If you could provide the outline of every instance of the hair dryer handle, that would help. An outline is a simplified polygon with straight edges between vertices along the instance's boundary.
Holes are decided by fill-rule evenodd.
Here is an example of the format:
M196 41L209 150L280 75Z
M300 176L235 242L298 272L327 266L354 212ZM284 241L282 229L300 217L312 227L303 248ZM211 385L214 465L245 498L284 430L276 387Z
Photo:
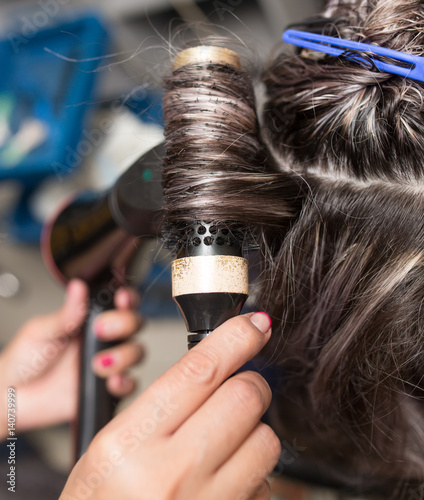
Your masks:
M77 460L84 454L93 438L112 418L119 399L111 395L106 388L106 380L99 377L94 373L91 366L93 357L98 352L118 344L120 342L103 342L96 335L93 326L98 315L107 310L113 309L113 294L108 293L104 300L99 299L102 294L98 293L91 293L90 311L85 324L81 341L79 403L76 437L76 450Z

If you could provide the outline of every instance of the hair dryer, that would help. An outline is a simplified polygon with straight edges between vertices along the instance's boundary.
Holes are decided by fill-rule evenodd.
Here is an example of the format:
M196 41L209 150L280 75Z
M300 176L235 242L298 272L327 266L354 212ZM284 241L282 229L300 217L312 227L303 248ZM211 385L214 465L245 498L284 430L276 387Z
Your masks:
M42 239L42 250L44 259L52 274L65 282L77 277L87 282L90 292L90 311L82 334L79 405L76 444L77 459L84 453L95 434L112 418L117 400L108 393L105 382L92 372L91 359L95 353L113 345L97 339L92 325L100 313L113 307L113 294L119 287L125 285L128 266L146 238L156 237L160 230L162 202L162 158L165 151L161 143L135 162L117 181L112 188L105 193L86 192L78 196L69 203L45 226Z

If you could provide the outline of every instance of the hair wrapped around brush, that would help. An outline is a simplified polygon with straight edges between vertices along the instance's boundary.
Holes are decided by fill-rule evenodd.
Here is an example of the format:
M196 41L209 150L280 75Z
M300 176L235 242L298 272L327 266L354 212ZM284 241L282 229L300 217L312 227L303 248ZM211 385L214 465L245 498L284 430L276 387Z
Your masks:
M277 235L281 237L281 226L286 224L299 212L301 183L295 182L287 174L279 172L277 167L260 138L253 86L249 74L242 69L224 61L214 62L194 60L184 57L184 64L176 68L164 81L165 93L163 104L165 122L166 152L163 175L164 197L164 217L163 236L171 242L184 230L184 224L196 219L221 223L231 228L242 225L274 227ZM208 46L197 47L201 54ZM219 47L212 47L213 51L220 51ZM281 193L285 194L286 203L281 197ZM181 53L185 55L190 49Z

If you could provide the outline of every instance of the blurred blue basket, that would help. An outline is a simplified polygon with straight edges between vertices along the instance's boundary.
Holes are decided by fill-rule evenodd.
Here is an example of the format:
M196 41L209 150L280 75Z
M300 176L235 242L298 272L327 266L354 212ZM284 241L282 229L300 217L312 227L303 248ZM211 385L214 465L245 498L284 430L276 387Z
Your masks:
M105 27L98 17L90 16L61 24L39 32L17 47L8 39L0 42L0 62L2 69L2 77L0 83L0 94L13 96L14 108L10 124L12 133L16 133L27 118L36 118L47 125L47 139L15 165L4 164L0 153L0 179L19 179L22 183L31 185L48 176L56 174L53 165L60 163L68 166L70 171L76 167L76 162L66 163L70 150L74 151L80 139L84 121L92 95L98 67L102 57L107 52L109 38Z
M0 62L2 69L2 77L0 81L0 118L4 124L6 116L12 139L27 125L36 123L43 133L38 143L27 151L11 146L12 141L0 143L0 180L18 179L24 187L24 198L11 220L12 232L18 239L31 240L37 239L39 228L35 228L27 207L27 198L32 189L46 177L53 176L60 178L74 171L79 165L83 156L77 150L88 112L92 107L93 91L98 74L97 70L109 48L109 36L105 25L97 15L80 13L79 16L25 37L21 34L10 34L0 42ZM24 147L28 142L26 137L21 143Z

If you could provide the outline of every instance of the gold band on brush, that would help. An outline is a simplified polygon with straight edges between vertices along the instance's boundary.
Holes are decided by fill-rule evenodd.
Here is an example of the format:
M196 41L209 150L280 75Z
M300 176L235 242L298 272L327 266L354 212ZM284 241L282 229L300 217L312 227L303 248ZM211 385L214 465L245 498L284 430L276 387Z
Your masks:
M189 48L180 52L175 58L173 66L173 71L188 64L202 63L219 64L227 64L232 66L239 70L241 69L240 58L235 52L229 49L215 46L199 46L195 47Z

